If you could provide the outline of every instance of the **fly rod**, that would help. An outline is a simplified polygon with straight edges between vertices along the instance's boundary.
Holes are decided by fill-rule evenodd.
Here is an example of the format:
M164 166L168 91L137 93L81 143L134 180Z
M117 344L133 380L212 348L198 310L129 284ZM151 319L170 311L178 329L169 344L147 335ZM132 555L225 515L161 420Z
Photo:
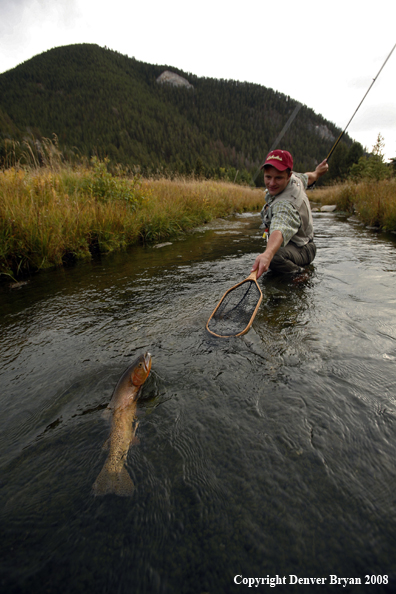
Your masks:
M395 44L380 69L376 76L371 83L371 84L363 97L355 111L344 129L340 134L329 153L326 159L328 161L345 132L365 99L387 62L392 54L396 46Z

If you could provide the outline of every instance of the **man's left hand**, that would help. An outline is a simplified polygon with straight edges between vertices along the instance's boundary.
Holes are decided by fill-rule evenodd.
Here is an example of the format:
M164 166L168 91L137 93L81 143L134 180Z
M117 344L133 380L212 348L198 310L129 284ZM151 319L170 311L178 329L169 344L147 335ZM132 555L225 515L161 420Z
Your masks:
M316 182L319 178L327 172L329 167L327 163L327 159L324 159L316 168L314 172L307 172L306 174L308 177L308 186L310 186Z
M315 172L316 173L318 178L328 172L329 166L327 162L327 159L325 159L316 167Z

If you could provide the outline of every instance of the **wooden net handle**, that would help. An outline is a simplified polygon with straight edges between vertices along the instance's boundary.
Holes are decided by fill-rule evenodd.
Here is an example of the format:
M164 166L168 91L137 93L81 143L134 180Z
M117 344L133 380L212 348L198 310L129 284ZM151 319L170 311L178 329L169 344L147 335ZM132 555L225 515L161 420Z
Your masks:
M250 280L257 281L257 269L252 272L251 273L245 280L245 281Z

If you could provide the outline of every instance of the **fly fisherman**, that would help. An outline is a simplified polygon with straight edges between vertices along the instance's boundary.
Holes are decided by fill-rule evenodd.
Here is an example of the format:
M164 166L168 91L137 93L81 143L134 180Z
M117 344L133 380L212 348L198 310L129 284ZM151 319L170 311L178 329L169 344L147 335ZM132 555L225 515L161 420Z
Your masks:
M312 214L308 198L305 192L307 187L315 182L328 171L328 164L326 159L316 167L315 171L302 174L292 172L293 160L289 151L275 150L269 153L261 169L264 169L264 182L267 190L265 196L266 203L261 212L262 219L268 232L267 246L264 252L258 255L250 272L257 270L257 279L269 269L283 273L298 273L303 272L303 266L310 264L314 260L316 253L316 247L313 241L314 234Z

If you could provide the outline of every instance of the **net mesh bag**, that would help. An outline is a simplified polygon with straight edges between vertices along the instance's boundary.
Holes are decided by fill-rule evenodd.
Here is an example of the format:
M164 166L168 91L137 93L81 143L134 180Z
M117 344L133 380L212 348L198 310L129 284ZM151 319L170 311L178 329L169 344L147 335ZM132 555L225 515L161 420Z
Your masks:
M207 330L212 334L219 337L224 337L239 336L247 332L250 328L262 299L262 292L256 280L256 272L249 277L230 289L225 293L213 312L207 323Z

